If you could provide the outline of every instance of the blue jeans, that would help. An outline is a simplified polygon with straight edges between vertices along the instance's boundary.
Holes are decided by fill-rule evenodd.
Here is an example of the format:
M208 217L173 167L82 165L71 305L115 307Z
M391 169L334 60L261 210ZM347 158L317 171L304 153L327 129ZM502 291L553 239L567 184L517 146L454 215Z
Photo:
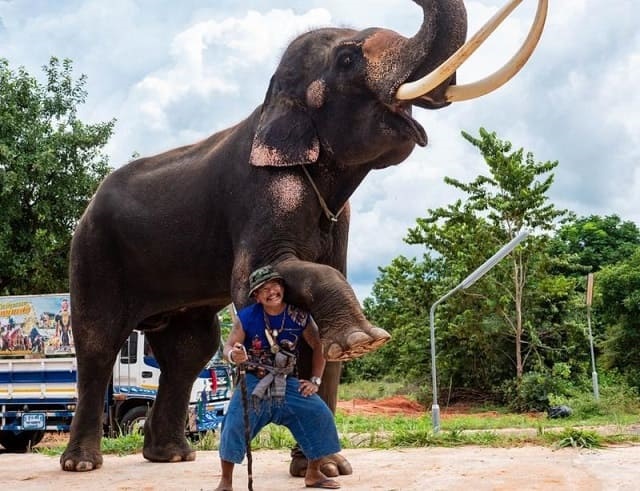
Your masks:
M266 424L273 423L287 427L291 432L307 458L312 461L341 451L333 414L323 400L316 394L305 398L298 392L299 380L293 377L287 377L284 401L276 402L267 397L255 407L251 399L251 393L260 380L254 375L247 372L246 377L249 402L249 417L252 440ZM222 460L239 464L243 461L246 451L244 419L241 389L239 384L234 391L228 410L222 425L219 453Z

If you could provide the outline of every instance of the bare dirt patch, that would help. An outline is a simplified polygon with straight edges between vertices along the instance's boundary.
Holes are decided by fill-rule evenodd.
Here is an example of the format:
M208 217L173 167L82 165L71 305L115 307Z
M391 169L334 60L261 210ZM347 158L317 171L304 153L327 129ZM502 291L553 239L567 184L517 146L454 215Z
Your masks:
M509 449L472 447L450 448L423 448L390 450L350 449L343 453L352 463L354 474L338 478L343 489L362 491L421 490L514 490L637 490L637 470L640 463L640 446L617 447L598 450L560 449L527 446ZM217 452L200 452L195 461L170 464L147 463L140 454L121 457L106 455L102 469L86 473L68 473L60 470L57 457L49 457L39 454L1 454L0 461L3 471L0 475L0 488L10 490L38 490L49 489L70 491L101 490L127 491L140 490L149 491L214 490L220 476ZM290 477L288 473L289 451L254 451L253 460L253 489L258 490L289 490L304 489L303 479ZM247 489L247 463L237 467L235 475L235 490Z
M385 398L373 400L365 399L357 399L342 401L338 401L337 406L338 410L348 415L377 415L418 417L423 416L431 410L427 408L419 403L404 396L394 396ZM456 403L456 404L439 408L441 419L446 419L465 414L473 413L474 416L485 418L496 418L501 415L495 411L487 411L481 412L475 411L471 405L462 403ZM544 413L531 412L523 414L524 417L533 421L547 417Z
M397 415L406 416L421 416L425 414L425 408L418 403L402 396L396 396L376 400L356 399L345 401L339 401L336 408L348 415L378 415L393 416Z

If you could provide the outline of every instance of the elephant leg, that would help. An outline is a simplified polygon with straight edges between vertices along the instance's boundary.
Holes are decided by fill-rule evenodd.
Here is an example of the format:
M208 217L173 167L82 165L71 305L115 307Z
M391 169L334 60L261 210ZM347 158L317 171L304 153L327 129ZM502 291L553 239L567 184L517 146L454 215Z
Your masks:
M323 344L325 356L329 361L343 361L359 357L382 346L390 339L390 335L383 329L372 325L365 317L355 294L342 273L330 266L293 259L287 259L277 264L276 268L285 279L286 285L285 295L288 301L310 311L318 325Z
M185 435L185 425L191 389L196 377L213 355L219 344L219 324L213 308L207 307L199 307L175 314L171 319L167 327L147 334L152 349L161 369L159 386L155 402L145 423L143 456L148 460L155 462L167 462L190 461L195 459L195 452L191 447Z
M337 405L337 389L339 382L342 362L328 362L322 377L323 381L318 393L335 415ZM320 469L327 477L336 477L340 475L348 475L352 474L352 468L349 462L341 454L337 453L321 459ZM290 474L295 477L305 477L308 460L297 444L291 451ZM306 351L311 351L307 348L301 353L300 376L307 379L310 375L310 364L307 362Z
M71 425L69 442L60 459L61 468L66 471L89 471L102 467L103 460L100 450L100 444L103 433L104 398L118 351L129 332L122 327L124 324L113 319L99 321L91 320L86 314L90 309L73 310L73 330L78 370L78 405Z

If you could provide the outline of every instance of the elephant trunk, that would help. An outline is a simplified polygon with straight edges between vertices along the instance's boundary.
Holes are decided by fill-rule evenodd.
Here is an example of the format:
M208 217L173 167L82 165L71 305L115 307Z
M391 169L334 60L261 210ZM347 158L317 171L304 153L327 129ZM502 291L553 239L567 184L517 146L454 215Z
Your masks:
M423 21L417 33L408 39L390 31L378 30L367 39L364 46L365 56L369 64L369 86L387 102L394 102L397 88L406 81L419 78L435 69L462 45L466 37L467 25L466 11L462 0L413 0L423 9ZM430 93L435 105L445 105L443 96L447 86L455 79L455 74ZM421 98L421 105L429 105ZM384 50L379 49L381 45L385 46Z
M417 79L435 70L464 44L467 34L467 16L466 9L462 0L413 0L422 7L424 19L420 31L407 42L407 57L408 63L414 62L412 71L403 81ZM446 90L451 84L455 84L456 76L455 71L449 78L413 103L431 109L443 107L449 104L445 97ZM425 46L425 40L429 40L427 49Z

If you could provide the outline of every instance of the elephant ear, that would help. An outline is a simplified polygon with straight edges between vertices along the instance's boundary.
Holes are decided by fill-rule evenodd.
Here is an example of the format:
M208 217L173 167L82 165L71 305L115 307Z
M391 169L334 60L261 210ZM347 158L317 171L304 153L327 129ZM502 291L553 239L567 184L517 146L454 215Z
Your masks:
M250 163L255 166L290 166L315 163L319 157L320 145L313 123L304 104L278 91L276 85L272 80L255 134L250 155Z

